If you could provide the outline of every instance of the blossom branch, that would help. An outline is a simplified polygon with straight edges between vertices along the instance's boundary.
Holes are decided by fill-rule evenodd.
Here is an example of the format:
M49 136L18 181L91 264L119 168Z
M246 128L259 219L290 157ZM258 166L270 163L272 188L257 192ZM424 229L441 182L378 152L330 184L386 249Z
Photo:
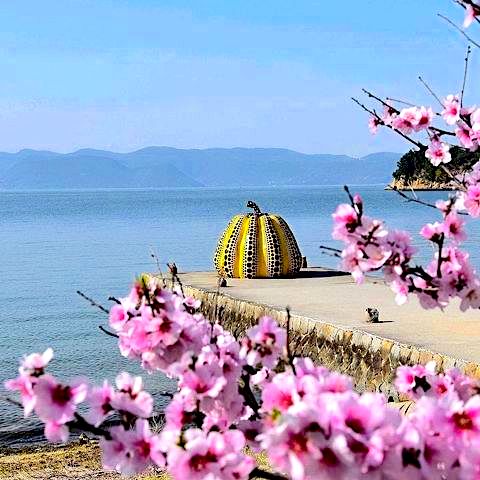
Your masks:
M394 131L408 141L419 148L422 151L426 150L427 147L423 144L413 139L392 126L386 124L382 119L375 111L371 110L355 98L351 97L354 102L367 112L374 116L380 124ZM378 100L384 104L386 103L381 100ZM375 99L377 97L372 95Z
M408 202L413 202L433 209L438 210L437 206L436 205L422 200L416 197L411 197L407 195L396 187L397 186L393 186L391 190L397 193L397 194L403 198ZM468 215L468 213L464 212L457 212L461 215Z

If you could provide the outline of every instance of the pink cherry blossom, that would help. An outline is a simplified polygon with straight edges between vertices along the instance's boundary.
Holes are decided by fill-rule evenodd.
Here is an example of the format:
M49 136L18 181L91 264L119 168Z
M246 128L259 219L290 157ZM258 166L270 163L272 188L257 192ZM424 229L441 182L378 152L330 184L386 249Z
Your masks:
M441 234L444 233L443 230L443 224L439 222L434 222L436 223L429 223L423 226L421 230L420 231L420 235L422 235L425 239L429 240L433 240L435 241L439 239Z
M153 462L158 467L165 467L165 456L163 452L165 448L159 436L152 433L147 420L138 419L136 422L135 427L129 440L129 446L132 453L132 460L133 464L130 471L133 473L144 471L149 464Z
M378 131L378 126L380 125L380 121L377 117L373 116L371 117L370 118L368 124L369 129L372 134L373 135L377 133Z
M394 119L397 115L394 108L389 105L390 106L384 106L383 116L382 114L381 118L384 124L389 126L392 125Z
M33 374L37 374L42 372L47 366L53 357L53 348L48 348L42 353L34 353L24 357L20 365L21 370Z
M335 239L341 240L345 238L354 231L358 224L358 213L351 205L345 204L340 204L332 215L334 222L334 228L331 236Z
M232 430L224 433L216 432L205 433L198 429L190 429L185 434L186 440L184 448L180 447L172 447L168 453L168 469L175 479L181 479L198 480L202 479L223 480L238 480L247 479L255 464L254 459L241 452L245 445L244 435L239 431Z
M448 163L451 161L451 157L449 145L439 140L433 140L430 144L425 153L425 157L429 159L434 166L438 166L443 163Z
M122 305L116 303L111 309L109 315L109 322L110 326L116 330L123 326L128 319L128 313Z
M194 311L196 311L201 305L201 301L196 299L192 297L185 297L184 302L185 307L192 309Z
M418 398L432 387L431 386L427 379L428 373L434 369L434 365L430 365L428 369L422 365L417 365L413 366L401 366L397 368L396 373L395 386L399 392L407 395L412 398Z
M460 103L459 96L450 94L446 98L443 102L444 109L441 113L443 118L448 125L454 125L460 118Z
M417 108L416 115L416 123L414 126L414 130L417 132L427 128L431 125L433 114L431 107L426 107L422 106Z
M128 412L136 416L146 418L150 417L153 407L153 400L150 394L143 390L143 381L141 376L133 377L124 371L116 377L116 384L118 391L114 393L114 394L110 401L110 405L115 409L124 412Z
M429 107L420 106L422 107L411 107L402 109L398 115L393 119L391 123L394 128L407 135L412 133L413 131L418 132L429 127L433 117L433 110Z
M466 234L464 230L465 221L455 212L452 212L445 216L443 223L442 228L444 234L446 238L450 238L456 242L460 242L466 239Z
M207 349L200 354L194 368L187 370L180 379L179 383L181 388L186 392L190 392L199 398L208 397L214 398L218 396L223 388L228 383L223 373L223 371L218 362L218 358L212 351Z
M460 121L455 131L456 136L462 145L469 150L474 151L478 149L478 140L477 135L468 125L461 121Z
M450 403L447 419L450 427L453 441L465 441L469 442L476 438L478 438L480 433L480 396L477 395L464 402L460 400L455 400Z
M403 109L398 116L395 117L392 121L392 127L404 134L407 135L411 134L413 132L414 128L417 124L417 114L416 109L417 108L413 107L408 109Z
M47 440L53 443L64 443L68 441L69 435L69 429L64 423L60 423L55 421L46 421L44 431L45 436Z
M480 131L480 108L475 108L470 115L470 123L474 134L478 136L478 135Z
M260 318L258 325L249 329L246 336L242 342L242 348L240 352L240 356L246 359L247 364L253 366L260 364L265 367L272 368L276 365L279 357L283 354L286 347L286 333L284 329L280 328L274 320L270 317L265 316Z
M477 7L471 4L472 3L467 3L465 7L466 12L463 24L464 28L468 28L480 13L480 7Z
M476 218L480 217L480 184L476 185L468 186L464 202L465 207L469 213L472 217Z
M113 413L113 408L111 404L112 400L114 397L114 392L112 386L105 380L101 387L94 387L89 390L87 399L90 409L86 417L87 420L92 424L97 426L101 424L107 417Z
M12 391L18 391L20 394L21 400L24 410L24 416L28 417L34 409L36 401L36 397L33 390L33 384L37 380L24 373L21 373L17 378L5 381L5 389Z
M86 383L80 381L76 384L68 385L61 384L51 375L46 374L39 378L34 387L34 391L36 399L35 411L41 420L55 422L63 424L73 419L78 404L84 401L87 395L88 387Z
M174 395L173 399L165 409L165 418L166 422L165 429L180 433L181 429L187 424L192 422L193 413L197 408L197 400L194 395L189 394L182 390Z
M160 437L151 433L147 420L137 420L133 430L126 430L124 426L115 426L110 429L109 433L110 437L101 439L100 444L102 452L102 465L105 470L113 470L126 475L143 472L152 463L160 467L165 467L165 457L162 450L162 446Z
M285 373L281 373L275 376L270 383L266 384L263 390L262 395L263 408L265 412L272 412L276 410L280 412L286 411L295 402L296 390L296 382L294 377L287 372Z

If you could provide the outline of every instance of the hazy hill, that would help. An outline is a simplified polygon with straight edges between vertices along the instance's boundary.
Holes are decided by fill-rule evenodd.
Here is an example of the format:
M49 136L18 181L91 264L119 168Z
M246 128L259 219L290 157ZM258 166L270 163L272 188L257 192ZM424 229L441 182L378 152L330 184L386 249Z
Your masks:
M84 149L67 154L44 151L24 150L17 153L0 153L0 189L19 189L129 187L263 186L272 185L316 185L389 183L400 154L390 153L376 153L358 159L342 155L316 154L305 154L285 149L264 148L198 149L178 149L167 147L150 147L129 153L119 153L90 149Z

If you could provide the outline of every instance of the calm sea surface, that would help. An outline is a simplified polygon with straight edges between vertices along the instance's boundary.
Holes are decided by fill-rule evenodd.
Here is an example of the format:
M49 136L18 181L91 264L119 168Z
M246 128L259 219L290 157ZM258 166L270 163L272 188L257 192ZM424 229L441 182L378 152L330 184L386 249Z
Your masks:
M136 364L120 357L114 340L100 332L96 326L107 321L105 317L76 295L78 288L105 304L109 295L125 295L136 274L156 270L149 254L153 249L163 263L174 260L182 271L212 269L212 254L218 237L232 215L245 210L246 200L255 200L264 211L279 213L288 221L310 265L336 266L336 259L320 254L319 244L336 246L330 238L331 224L330 215L338 203L346 200L341 187L330 187L301 187L242 189L194 189L0 192L0 283L0 381L15 376L19 358L24 352L41 351L51 345L55 351L55 358L50 370L61 378L88 375L96 379L111 378L121 369L134 373L141 373ZM384 191L381 186L364 186L353 189L363 194L368 214L386 219L387 223L416 233L422 224L432 219L433 210L413 204L406 204L395 193ZM39 439L39 424L33 419L24 419L17 409L0 400L0 445L14 445L22 438ZM480 229L478 223L469 225L471 234L468 247L476 264L480 265L479 239ZM170 381L159 375L147 376L147 386L153 392L172 387ZM439 192L428 192L420 196L431 201L447 195ZM415 240L425 258L432 253L417 236ZM162 398L157 398L158 408L162 407Z

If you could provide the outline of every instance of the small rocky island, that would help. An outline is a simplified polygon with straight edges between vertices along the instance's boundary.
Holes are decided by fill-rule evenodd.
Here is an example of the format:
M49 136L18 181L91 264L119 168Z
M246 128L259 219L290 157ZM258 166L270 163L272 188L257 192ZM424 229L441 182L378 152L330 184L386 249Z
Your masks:
M387 189L410 190L456 190L455 184L442 166L433 166L425 156L423 152L411 150L401 157L397 164L397 168L393 174L392 182L387 187ZM480 153L476 152L469 152L455 146L450 149L452 160L447 165L448 170L454 174L460 176L469 171L474 164L480 160Z

